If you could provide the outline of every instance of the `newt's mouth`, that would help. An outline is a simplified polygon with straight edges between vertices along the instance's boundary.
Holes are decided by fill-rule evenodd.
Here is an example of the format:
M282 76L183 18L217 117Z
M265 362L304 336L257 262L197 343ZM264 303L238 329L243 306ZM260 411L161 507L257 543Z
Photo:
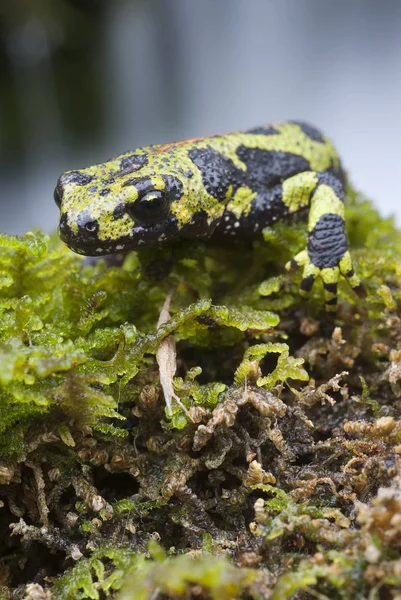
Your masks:
M106 242L99 240L98 235L99 228L97 223L84 215L81 216L77 223L77 231L75 232L72 230L68 222L68 215L65 213L61 215L58 229L58 233L61 239L70 249L79 254L89 256L94 256L105 255L113 253L123 249L122 245L117 248L117 244L114 245L108 241Z
M73 232L68 222L68 217L66 213L61 215L59 223L58 232L60 239L70 247L74 251L81 254L85 254L84 249L87 245L92 245L93 241L93 234L90 234L89 228L85 235L83 237L81 228L79 228L77 233ZM92 240L84 239L88 237L88 234L92 237Z
M77 232L73 231L68 222L68 215L65 213L61 215L59 224L58 233L62 241L72 250L80 255L91 256L99 256L139 249L143 247L160 244L178 237L178 229L176 219L171 219L167 222L147 227L137 226L133 228L129 235L122 236L116 239L103 240L99 238L99 228L96 222L90 219L89 215L81 215L77 223Z

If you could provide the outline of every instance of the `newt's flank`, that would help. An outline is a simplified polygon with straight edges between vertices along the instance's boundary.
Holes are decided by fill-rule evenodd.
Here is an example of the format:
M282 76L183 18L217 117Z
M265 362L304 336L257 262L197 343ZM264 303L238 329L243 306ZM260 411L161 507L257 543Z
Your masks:
M289 121L229 134L218 135L162 145L149 146L125 153L104 163L62 174L55 189L55 200L60 209L59 233L63 241L76 253L92 256L110 254L160 244L180 238L228 239L237 240L252 239L260 235L264 227L302 211L308 215L308 246L301 251L285 266L289 269L304 267L300 293L307 297L317 276L323 280L326 310L335 312L337 301L337 285L341 273L358 295L364 297L365 291L353 267L345 231L344 212L344 187L345 177L338 154L329 139L317 129L303 122Z

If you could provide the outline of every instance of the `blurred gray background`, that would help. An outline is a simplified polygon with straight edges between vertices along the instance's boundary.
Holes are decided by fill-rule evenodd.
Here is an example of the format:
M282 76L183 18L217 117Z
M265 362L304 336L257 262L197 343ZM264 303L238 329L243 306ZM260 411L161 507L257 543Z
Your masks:
M58 176L64 170L86 166L139 146L240 129L282 119L306 119L321 128L332 137L356 186L376 201L383 214L395 214L401 224L401 0L163 0L0 0L0 230L18 234L37 226L51 232L57 225L57 213L52 193Z

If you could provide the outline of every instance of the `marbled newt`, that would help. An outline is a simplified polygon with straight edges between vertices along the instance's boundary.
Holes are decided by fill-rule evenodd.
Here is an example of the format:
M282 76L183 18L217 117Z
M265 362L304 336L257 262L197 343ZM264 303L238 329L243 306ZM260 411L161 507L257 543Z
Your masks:
M180 238L202 238L243 240L257 238L265 227L303 210L308 216L308 245L285 266L289 269L304 266L300 292L304 297L310 292L317 276L321 277L324 285L326 310L336 311L338 281L340 274L346 277L354 291L362 297L366 293L353 267L345 231L344 212L344 187L345 177L338 154L328 138L312 126L299 121L288 121L238 132L140 148L99 164L83 169L68 171L60 176L54 194L55 200L60 209L59 235L75 252L89 256L110 254L167 242Z

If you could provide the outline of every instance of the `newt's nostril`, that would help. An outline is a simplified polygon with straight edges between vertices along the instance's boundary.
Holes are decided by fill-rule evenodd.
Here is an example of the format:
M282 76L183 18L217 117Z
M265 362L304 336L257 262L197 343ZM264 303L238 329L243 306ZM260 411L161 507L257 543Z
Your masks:
M90 214L84 212L79 215L77 221L78 226L80 235L87 237L92 237L96 235L98 231L99 227L97 221L93 219Z
M97 225L96 221L88 221L84 226L86 232L91 233L95 233L97 230Z

